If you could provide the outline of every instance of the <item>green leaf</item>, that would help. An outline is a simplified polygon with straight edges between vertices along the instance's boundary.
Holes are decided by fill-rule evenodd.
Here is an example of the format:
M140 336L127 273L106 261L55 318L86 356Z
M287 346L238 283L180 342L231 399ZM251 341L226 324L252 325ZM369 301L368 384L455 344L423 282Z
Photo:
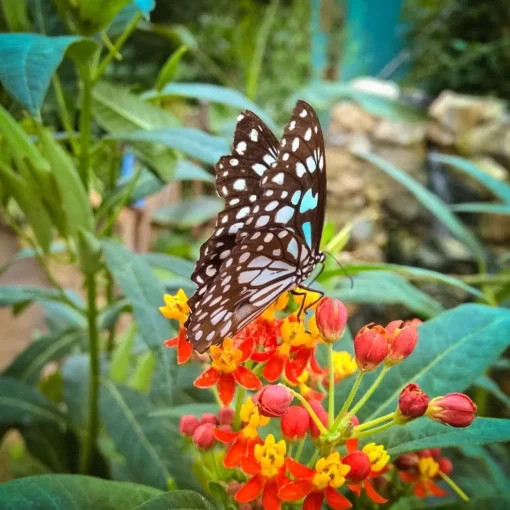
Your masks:
M487 418L478 418L468 427L460 429L442 425L426 418L420 418L404 426L397 426L386 431L370 436L370 441L375 441L386 446L384 447L392 457L406 453L431 448L444 448L475 444L483 444L510 441L510 420Z
M153 222L162 226L175 226L181 228L189 228L200 225L217 216L220 211L224 209L224 201L218 198L210 196L204 196L187 200L182 200L175 204L157 209L153 212L152 218Z
M49 422L56 426L64 425L65 421L57 406L45 397L37 390L33 387L25 383L9 377L0 376L0 425L5 425L10 427L19 424L25 425Z
M422 317L432 317L440 313L443 309L441 304L399 276L391 273L373 271L367 271L353 277L354 283L352 289L350 283L345 280L340 281L341 288L336 288L331 295L347 302L362 303L373 303L391 305L396 304L400 304Z
M482 292L458 279L432 270L409 266L404 266L396 264L384 263L359 263L354 264L344 264L342 269L336 269L322 272L320 280L326 280L332 277L345 274L344 271L351 275L374 271L385 271L402 275L407 277L412 280L421 281L436 281L462 290L483 300L487 300L487 297Z
M184 55L188 50L187 46L182 45L174 51L170 56L158 75L155 86L156 90L161 91L162 88L170 82L172 81L176 73L181 60Z
M39 287L21 286L4 286L0 288L0 307L12 306L37 300L62 301L62 298L59 292L53 289L48 289Z
M510 215L510 204L479 203L465 203L461 204L455 204L450 206L450 209L457 212L466 213L480 213L491 214L506 215Z
M11 259L0 265L0 276L8 269L19 261L27 259L34 258L36 251L32 248L23 248L16 253ZM60 253L65 252L66 248L64 244L59 242L55 242L57 243L52 243L48 250L48 253Z
M32 33L30 34L0 34L0 80L3 84L7 92L34 116L38 115L43 101L48 89L51 78L63 59L64 55L70 46L75 44L90 45L91 41L75 36L69 36L49 37Z
M180 160L177 164L175 169L175 173L173 177L173 181L182 181L195 180L214 183L214 177L208 172L201 167L189 161L185 160Z
M79 4L79 18L78 18L80 30L88 35L92 35L106 28L113 20L116 16L131 0L88 0L85 2L80 2Z
M87 403L88 405L90 360L88 354L81 354L68 357L65 361L62 368L62 377L64 382L63 399L67 409L68 414L75 426L84 430L87 426L88 414Z
M133 2L144 16L148 20L150 16L150 12L154 9L156 4L156 0L132 0Z
M503 182L496 179L470 161L457 156L452 156L436 153L432 153L428 156L432 162L443 164L450 166L474 178L494 194L508 204L510 204L510 187Z
M211 135L197 129L191 128L168 128L164 129L155 129L151 131L134 131L109 135L110 139L118 140L130 143L156 143L180 151L188 156L199 160L208 164L215 164L221 156L228 154L229 150L227 142L223 138Z
M357 156L372 164L382 170L392 178L407 188L420 202L427 209L454 235L470 249L479 261L485 260L486 254L484 247L476 238L449 209L447 205L433 193L431 192L415 179L397 167L373 154L365 153L356 153Z
M6 1L2 3L3 15L10 32L28 32L32 27L27 15L27 7L25 2L18 2Z
M70 331L57 336L47 336L35 341L31 344L19 355L14 360L4 371L3 375L15 378L30 384L37 384L40 374L46 364L52 361L57 361L72 352L76 345L82 342L85 337L85 331Z
M110 378L114 383L125 383L127 379L136 332L136 327L131 327L123 336L116 346L111 360L109 372Z
M390 412L396 409L399 393L409 383L417 383L431 398L453 392L463 392L496 361L509 344L510 311L504 309L472 304L466 304L447 311L419 326L419 341L412 355L399 365L392 367L373 396L358 414L360 420L365 421ZM358 395L363 395L378 374L370 372L363 379ZM349 390L349 383L338 386L336 397L337 405L343 403Z
M190 491L173 491L153 498L147 502L137 507L136 510L214 510L215 507L202 496L196 492Z
M469 502L464 502L459 499L455 500L439 501L434 503L433 507L428 507L421 498L410 498L406 505L401 505L402 499L395 505L390 508L393 510L423 510L427 508L432 508L435 510L479 510L483 509L498 510L508 510L510 507L510 497L499 495L500 496L478 497L470 498ZM472 481L476 484L476 480Z
M77 475L61 475L42 475L18 479L0 485L0 506L5 510L39 510L43 509L60 510L78 509L83 510L131 510L161 493L156 489L132 483L107 481L92 477Z
M159 99L173 97L182 97L203 100L227 105L239 109L247 109L253 111L267 124L269 128L276 131L277 127L274 122L267 113L241 93L234 89L217 85L190 83L172 83L167 85L160 91L155 90L144 93L142 97L146 99Z
M510 396L503 392L496 382L491 378L486 375L482 375L478 377L474 383L477 387L485 389L486 391L490 393L506 406L510 408Z
M153 353L149 351L141 355L139 358L133 374L129 381L128 386L129 387L143 394L149 394L152 379L156 365L156 360Z
M148 253L141 256L150 266L158 267L166 270L184 278L189 279L196 265L191 261L174 256L160 253Z
M218 404L214 403L206 403L198 402L196 403L179 405L167 408L162 408L155 410L150 413L150 417L169 417L178 420L185 415L190 414L200 418L203 414L208 413L217 414L218 410Z

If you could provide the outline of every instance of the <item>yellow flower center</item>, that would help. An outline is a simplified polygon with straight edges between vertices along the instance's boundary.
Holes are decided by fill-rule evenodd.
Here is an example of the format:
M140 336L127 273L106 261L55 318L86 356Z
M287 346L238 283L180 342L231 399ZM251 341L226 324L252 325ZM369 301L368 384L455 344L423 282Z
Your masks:
M421 457L418 464L418 469L422 478L427 479L435 477L438 473L440 468L439 464L431 457Z
M247 437L255 437L257 433L256 431L257 427L268 425L270 418L260 415L257 407L254 403L251 398L248 398L245 403L241 406L240 415L241 421L247 424L243 431ZM252 435L254 431L255 435Z
M326 458L322 457L316 463L315 467L316 473L313 478L313 484L320 490L322 490L329 486L336 489L342 486L345 482L345 477L350 470L350 466L341 464L340 456L338 452L334 452Z
M284 344L289 351L291 346L295 346L295 347L303 345L310 341L309 337L311 336L305 330L304 325L300 322L291 322L287 319L285 319L281 327L281 337ZM282 345L280 348L284 346Z
M272 434L269 434L266 438L264 444L255 446L254 454L256 459L261 465L261 473L263 477L270 478L274 477L283 466L285 462L286 444L284 440L277 442Z
M358 370L358 368L355 359L346 351L333 352L333 364L335 379L337 381L346 377L352 374Z
M159 308L160 313L166 318L179 320L181 327L183 326L187 319L190 309L187 303L188 300L185 292L180 288L176 295L171 295L165 294L164 297L165 306Z
M390 459L390 457L385 450L383 445L377 445L374 443L369 443L363 447L362 451L368 456L372 467L372 471L377 472L381 471L388 463Z
M288 303L288 294L289 293L285 292L277 298L277 300L273 303L262 313L261 318L268 320L274 320L274 311L281 311L285 309Z
M210 347L210 353L212 360L212 367L220 372L229 373L233 372L237 369L239 361L242 357L242 351L233 347L233 340L227 337L224 341L221 347L214 345Z

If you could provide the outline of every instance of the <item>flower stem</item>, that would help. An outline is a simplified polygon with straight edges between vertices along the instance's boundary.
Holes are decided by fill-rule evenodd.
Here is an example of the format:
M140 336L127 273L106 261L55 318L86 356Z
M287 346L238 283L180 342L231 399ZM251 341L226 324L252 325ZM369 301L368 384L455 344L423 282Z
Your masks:
M439 474L442 479L456 492L463 501L468 502L471 500L458 485L447 475L441 471L439 471Z
M235 408L235 414L233 424L233 431L239 431L241 427L241 418L240 413L246 391L244 388L240 387L237 392Z
M305 439L302 439L299 444L298 448L295 455L295 460L298 462L302 454L305 444Z
M387 372L391 367L387 365L384 365L380 373L373 383L362 398L358 402L346 416L345 419L349 419L352 416L363 407L363 406L370 398L380 384Z
M88 294L88 308L87 313L89 340L90 362L89 387L88 404L88 421L86 434L84 440L80 465L80 474L86 474L90 471L92 456L96 443L99 430L99 416L98 412L100 371L99 362L99 338L97 326L97 284L95 274L87 276L86 283Z
M368 428L373 427L390 419L394 419L395 412L392 412L373 420L363 423L358 426L357 425L354 429L355 432L360 432Z
M328 355L329 377L329 383L328 406L328 427L330 430L332 426L335 419L335 410L334 395L335 391L333 358L333 344L328 342Z
M361 438L369 436L378 433L387 429L395 425L397 421L393 420L389 422L384 424L359 433L358 434L355 427L354 431L355 431L353 438Z
M348 396L336 418L333 424L333 426L329 428L334 432L335 432L339 426L345 414L348 410L356 394L361 382L365 372L359 371L353 386Z
M316 448L312 456L308 462L308 467L314 466L313 465L316 459L320 452L320 449L318 448Z
M90 155L92 100L92 82L89 67L83 66L80 71L82 86L82 96L80 122L80 147L79 170L81 180L86 190L88 190Z
M316 414L307 401L302 395L297 392L293 391L294 397L298 399L302 404L308 412L310 416L320 431L321 435L325 435L329 432L322 423Z
M288 457L292 457L293 450L294 448L294 444L292 443L290 443L287 450L287 455Z

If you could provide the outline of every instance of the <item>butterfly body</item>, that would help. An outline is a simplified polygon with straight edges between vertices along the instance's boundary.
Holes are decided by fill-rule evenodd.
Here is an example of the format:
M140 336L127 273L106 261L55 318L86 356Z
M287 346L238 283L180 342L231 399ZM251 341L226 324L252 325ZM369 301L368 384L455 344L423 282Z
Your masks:
M218 216L214 233L203 246L192 279L199 288L189 301L190 313L186 326L188 339L197 351L204 352L213 344L221 343L226 336L232 337L258 316L285 291L291 291L302 284L324 257L319 247L323 227L326 196L326 176L324 146L319 122L311 106L302 101L298 101L280 143L256 115L248 111L240 115L234 138L234 149L231 155L222 157L215 167L217 193L226 200L226 207Z

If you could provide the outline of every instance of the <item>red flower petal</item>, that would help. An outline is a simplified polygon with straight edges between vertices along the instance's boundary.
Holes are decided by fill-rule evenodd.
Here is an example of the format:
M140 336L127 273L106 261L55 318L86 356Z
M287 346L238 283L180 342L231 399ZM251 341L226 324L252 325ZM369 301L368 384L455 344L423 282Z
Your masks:
M280 488L278 495L281 500L286 501L298 501L304 497L312 491L314 487L311 481L307 480L300 480L296 481L290 481Z
M311 351L310 357L309 362L310 360L310 367L312 371L318 375L322 375L324 371L323 370L318 363L315 356L316 352L317 351L314 347Z
M246 503L252 501L257 498L262 490L263 486L263 479L261 475L255 475L239 489L235 496L235 500L240 503Z
M224 430L222 430L218 428L214 428L213 431L215 438L219 441L223 443L229 443L233 441L239 436L239 432L232 432Z
M352 507L352 504L346 497L339 493L331 487L327 487L324 492L328 505L334 510L343 510Z
M190 342L188 342L186 335L186 330L183 326L179 331L178 338L178 343L177 360L179 365L186 363L191 357L193 352L193 347Z
M379 504L383 504L387 502L388 502L388 500L382 497L375 489L369 480L365 480L364 482L364 486L366 491L367 496L373 501Z
M413 491L416 496L423 499L424 498L428 495L427 494L426 485L422 482L420 482L416 484Z
M434 496L441 497L446 495L446 492L435 484L434 482L430 481L429 484L429 489L430 491Z
M303 506L303 510L321 510L324 497L323 491L314 491L307 496L304 502Z
M290 380L298 378L303 372L305 370L309 360L312 353L312 349L304 348L300 348L293 359L288 362L286 369L287 369L286 374L288 378L290 374Z
M255 475L260 473L261 469L261 467L259 463L253 459L249 457L242 457L241 462L241 467L244 472L249 475Z
M399 474L401 480L407 483L413 483L418 481L420 477L416 474L401 471Z
M277 353L275 353L268 361L264 368L263 375L265 379L269 382L274 382L278 380L283 370L284 362L284 358Z
M265 509L277 510L281 510L281 502L278 496L278 486L275 478L267 480L263 489L262 496L262 502Z
M350 439L346 441L346 448L348 452L349 453L353 453L353 452L358 450L358 439Z
M172 348L177 346L179 341L179 337L177 335L176 337L169 339L164 342L164 345L169 348Z
M231 373L221 373L217 385L219 398L224 406L228 406L232 402L234 395L236 387L234 377Z
M260 363L261 362L265 362L273 355L274 351L275 350L270 350L272 351L263 351L265 352L254 351L251 355L251 359L256 362Z
M247 360L251 355L254 349L254 341L253 337L249 334L239 345L235 346L242 352L242 356L239 362L243 362Z
M246 367L239 365L236 370L232 374L236 382L241 386L247 389L252 390L257 390L262 388L262 383L259 378L248 369Z
M210 367L197 378L194 382L194 386L198 388L208 388L212 386L218 382L220 377L220 373L212 367Z
M246 448L246 444L244 440L243 442L242 436L236 439L231 445L227 451L225 455L223 463L226 468L231 469L240 465L242 456L245 454Z
M291 458L287 458L286 465L288 470L294 478L307 479L312 479L316 472L312 469L306 466Z
M361 484L356 484L352 485L348 485L348 488L355 494L359 497L361 493L362 488Z

